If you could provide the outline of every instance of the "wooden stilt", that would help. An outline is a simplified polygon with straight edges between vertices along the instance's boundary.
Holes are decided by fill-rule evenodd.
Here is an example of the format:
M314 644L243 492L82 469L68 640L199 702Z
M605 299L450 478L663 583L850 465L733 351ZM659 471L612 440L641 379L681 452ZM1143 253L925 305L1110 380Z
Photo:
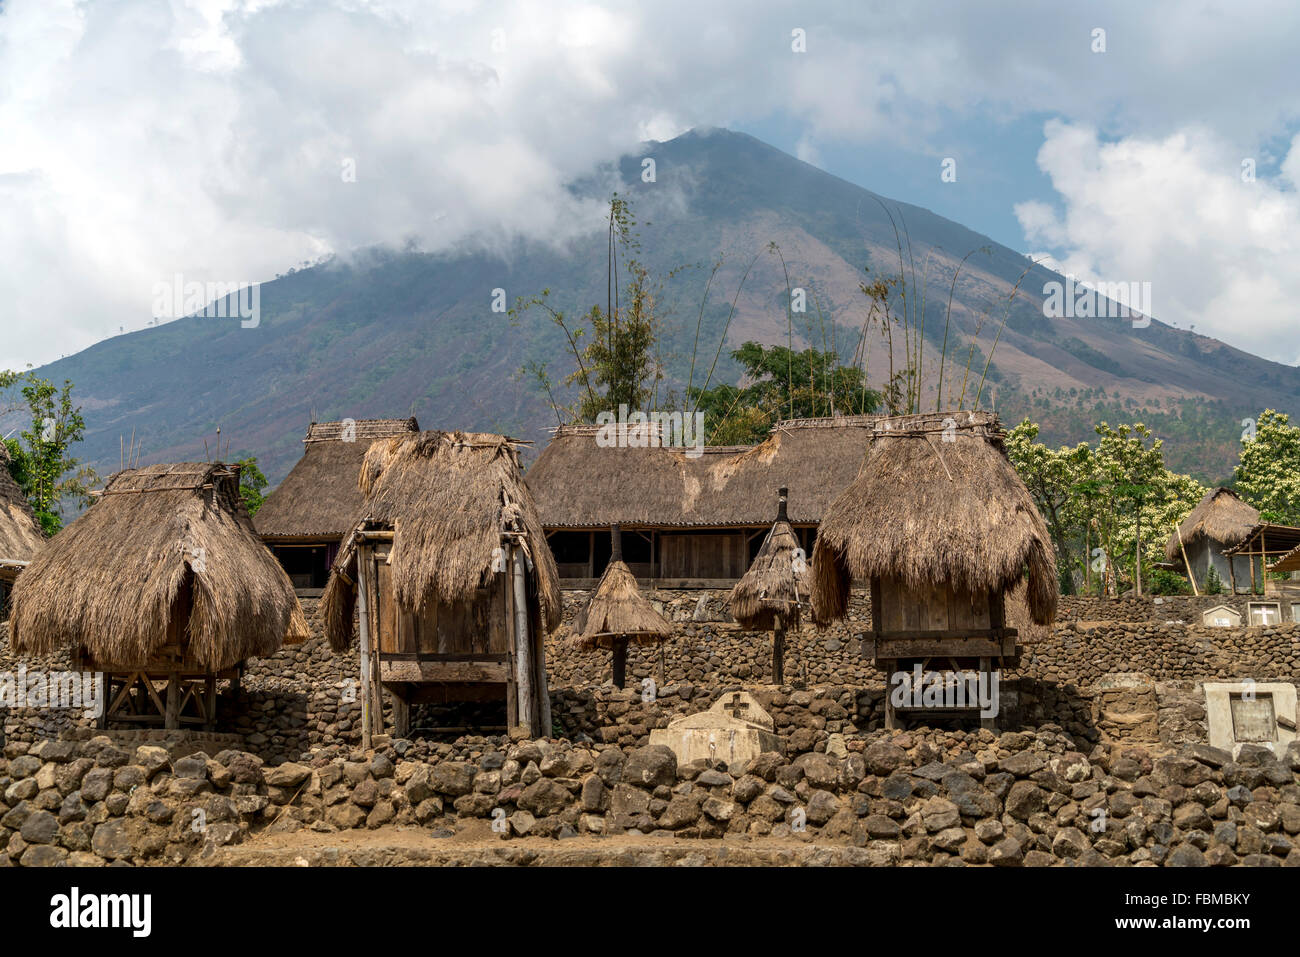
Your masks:
M173 672L168 675L166 694L164 728L169 730L179 728L180 724L179 719L181 700L181 687L178 673Z
M357 572L358 612L360 635L360 667L362 714L362 749L369 749L372 745L372 716L373 696L371 692L371 641L368 608L368 576L365 572L369 562L369 550L364 544L357 549Z
M527 728L534 737L541 732L535 690L532 645L528 617L526 593L525 562L522 550L516 545L511 551L514 604L513 636L515 651L515 681L517 689L519 723Z
M393 709L394 736L404 738L409 735L410 725L410 705L405 696L408 688L395 686L390 689L392 695Z
M989 675L988 679L991 688L992 677L991 664L991 659L987 657L981 657L979 663L980 673ZM986 717L981 714L980 723L982 728L992 730L996 729L998 716L994 715Z
M217 701L216 680L216 675L210 673L205 677L204 684L203 705L205 717L204 727L206 731L214 731L216 726Z

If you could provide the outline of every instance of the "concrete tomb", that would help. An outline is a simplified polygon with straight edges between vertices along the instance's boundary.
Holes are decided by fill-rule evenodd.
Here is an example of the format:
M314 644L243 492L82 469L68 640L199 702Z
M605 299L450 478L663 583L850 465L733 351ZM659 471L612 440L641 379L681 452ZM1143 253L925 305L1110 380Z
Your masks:
M705 712L684 716L673 720L666 729L651 730L650 744L668 746L675 754L679 764L701 759L726 762L728 768L733 768L767 751L784 752L783 741L774 732L774 720L747 691L725 693Z
M1243 744L1255 744L1267 747L1280 757L1296 737L1297 707L1297 690L1295 685L1283 682L1266 683L1247 680L1239 682L1217 682L1204 684L1210 745L1236 755Z

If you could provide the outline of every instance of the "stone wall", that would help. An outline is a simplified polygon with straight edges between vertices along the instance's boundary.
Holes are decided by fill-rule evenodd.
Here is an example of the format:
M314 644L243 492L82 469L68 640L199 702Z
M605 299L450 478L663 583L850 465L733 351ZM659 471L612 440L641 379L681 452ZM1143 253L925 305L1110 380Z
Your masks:
M700 761L679 767L669 748L569 741L468 737L415 754L411 742L379 738L376 748L268 767L258 755L231 749L182 755L158 743L126 748L110 737L6 745L0 765L0 866L196 863L254 835L307 828L326 833L388 826L425 828L435 837L564 838L588 835L651 834L683 839L724 838L741 842L768 837L861 848L860 863L955 865L1300 865L1300 743L1279 759L1263 748L1247 746L1238 758L1199 744L1161 755L1123 744L1087 746L1049 724L1032 733L924 730L854 737L842 752L764 753L740 768Z

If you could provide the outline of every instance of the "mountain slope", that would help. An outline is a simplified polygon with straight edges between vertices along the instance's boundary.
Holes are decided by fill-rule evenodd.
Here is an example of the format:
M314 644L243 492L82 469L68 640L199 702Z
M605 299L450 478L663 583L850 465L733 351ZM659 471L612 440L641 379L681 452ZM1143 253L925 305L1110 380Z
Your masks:
M955 401L972 341L978 341L967 396L969 403L1004 314L1008 317L981 400L1011 421L1032 413L1050 442L1088 440L1095 419L1144 419L1166 438L1171 464L1211 482L1228 475L1242 421L1267 406L1300 413L1300 372L1155 321L1142 330L1121 319L1044 319L1042 285L1061 278L1036 266L1008 309L1008 296L1028 264L1020 254L926 210L885 199L739 133L696 131L622 159L616 170L640 220L641 258L658 271L691 265L665 285L662 302L671 324L665 354L679 393L690 375L695 326L712 262L724 259L702 311L701 345L693 380L699 386L725 329L725 346L712 381L735 381L738 372L725 353L747 339L825 343L853 353L867 309L858 285L866 276L899 274L899 245L925 291L925 379L934 404L950 283L961 259L971 252L954 287L944 394ZM527 361L550 361L555 372L567 371L562 337L536 309L516 325L490 307L494 289L504 289L509 302L550 287L554 304L573 314L605 300L604 233L562 246L520 243L505 253L428 254L374 250L287 275L261 286L261 324L250 330L229 319L185 319L110 339L39 370L51 380L73 380L88 424L82 456L105 473L118 467L120 440L135 431L146 462L200 457L219 424L233 454L255 453L274 484L301 454L300 438L310 420L417 415L423 427L503 430L541 442L555 420L538 388L516 374ZM808 310L787 333L785 267L792 285L808 290ZM889 373L887 343L874 334L866 352L873 385ZM656 158L656 182L640 182L642 156ZM748 268L729 328L727 314ZM609 181L595 170L590 183Z

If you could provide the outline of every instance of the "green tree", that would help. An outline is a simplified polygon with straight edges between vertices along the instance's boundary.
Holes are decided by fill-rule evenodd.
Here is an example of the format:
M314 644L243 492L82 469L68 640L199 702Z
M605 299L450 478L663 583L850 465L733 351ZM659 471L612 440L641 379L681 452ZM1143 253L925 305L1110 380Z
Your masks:
M31 428L21 431L19 440L7 442L11 457L10 472L32 506L46 534L53 534L61 528L63 503L69 499L81 506L89 504L91 488L99 481L96 473L70 454L71 445L82 440L85 426L80 407L72 403L72 382L66 380L61 389L48 380L29 372L18 374L8 372L0 382L0 388L23 382L20 390L31 418Z
M1234 484L1245 500L1260 511L1260 520L1285 525L1300 525L1300 427L1289 425L1289 415L1267 408L1260 415L1252 432L1244 433L1238 465L1234 469Z
M881 404L881 394L868 388L861 367L841 365L835 352L807 349L797 352L785 346L765 347L751 340L730 354L744 369L749 384L742 386L724 384L708 389L691 389L688 396L705 415L705 427L709 445L751 444L761 441L775 421L786 417L803 418L876 412Z
M661 321L658 312L659 282L635 256L640 247L633 229L635 223L629 202L615 194L611 200L609 220L608 299L604 308L594 304L577 323L549 303L550 289L530 298L520 298L508 314L516 323L530 308L541 308L565 337L567 347L574 360L574 369L561 380L564 386L578 386L578 398L567 406L560 402L545 364L531 363L522 370L542 384L559 421L567 415L571 421L592 423L599 413L626 405L629 411L648 411L657 404L659 384L664 377L658 354ZM619 268L627 278L625 287L620 287Z
M1076 532L1075 519L1070 507L1079 491L1078 486L1083 477L1091 450L1083 442L1072 449L1064 446L1054 450L1037 441L1040 427L1026 418L1007 433L1005 445L1008 456L1030 493L1047 525L1057 552L1062 593L1074 594L1073 555L1070 543Z
M264 502L265 498L263 491L269 482L258 466L256 456L248 456L236 460L233 464L240 466L240 493L248 512L250 516L255 515Z

